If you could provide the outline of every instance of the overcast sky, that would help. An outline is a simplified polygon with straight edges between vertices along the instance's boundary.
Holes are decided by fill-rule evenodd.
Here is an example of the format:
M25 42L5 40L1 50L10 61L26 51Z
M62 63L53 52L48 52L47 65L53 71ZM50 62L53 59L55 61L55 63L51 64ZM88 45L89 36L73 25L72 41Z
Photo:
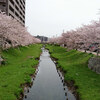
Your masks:
M81 26L83 24L89 24L91 20L98 20L100 16L99 12L100 6L100 0L26 0L26 25L28 28L28 30L31 34L37 36L35 35L50 36L48 37L55 36L59 36L62 32L64 28L65 32L68 30L74 29Z

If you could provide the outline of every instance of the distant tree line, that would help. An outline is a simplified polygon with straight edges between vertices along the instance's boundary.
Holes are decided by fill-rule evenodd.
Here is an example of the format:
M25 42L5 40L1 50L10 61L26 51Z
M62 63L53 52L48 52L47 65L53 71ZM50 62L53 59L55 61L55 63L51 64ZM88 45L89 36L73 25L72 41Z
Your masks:
M54 37L49 40L49 43L62 45L70 49L81 49L86 51L87 50L99 52L100 46L100 20L98 21L92 21L92 23L88 25L84 25L81 27L74 30L67 31L66 33L61 33L63 34L59 37Z

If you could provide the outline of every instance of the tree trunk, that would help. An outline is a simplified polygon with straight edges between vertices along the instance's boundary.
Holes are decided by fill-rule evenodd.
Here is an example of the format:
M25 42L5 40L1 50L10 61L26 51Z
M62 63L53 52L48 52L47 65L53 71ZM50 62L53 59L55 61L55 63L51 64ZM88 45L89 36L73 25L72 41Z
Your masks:
M97 50L97 57L99 54L99 50Z

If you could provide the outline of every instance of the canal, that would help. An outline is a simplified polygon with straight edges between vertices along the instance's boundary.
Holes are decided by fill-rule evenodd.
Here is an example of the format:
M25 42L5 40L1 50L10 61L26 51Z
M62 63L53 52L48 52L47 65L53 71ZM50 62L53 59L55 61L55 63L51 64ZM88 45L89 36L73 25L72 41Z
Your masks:
M42 49L42 53L40 57L40 60L39 65L37 70L37 74L33 82L33 86L29 89L28 93L25 93L25 96L23 100L76 100L73 94L68 90L67 86L64 85L63 81L63 77L61 73L59 72L61 71L57 71L56 66L50 57L50 55L47 49L46 51L43 47Z

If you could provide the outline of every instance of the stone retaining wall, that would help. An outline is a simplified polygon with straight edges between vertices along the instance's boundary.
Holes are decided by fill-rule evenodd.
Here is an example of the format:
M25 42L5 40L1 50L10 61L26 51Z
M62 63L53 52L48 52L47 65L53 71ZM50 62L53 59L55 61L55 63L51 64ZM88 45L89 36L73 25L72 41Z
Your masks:
M3 60L1 56L0 57L0 65L1 65Z
M88 67L92 70L99 74L100 74L100 58L98 57L94 57L90 58L90 59L88 63Z

